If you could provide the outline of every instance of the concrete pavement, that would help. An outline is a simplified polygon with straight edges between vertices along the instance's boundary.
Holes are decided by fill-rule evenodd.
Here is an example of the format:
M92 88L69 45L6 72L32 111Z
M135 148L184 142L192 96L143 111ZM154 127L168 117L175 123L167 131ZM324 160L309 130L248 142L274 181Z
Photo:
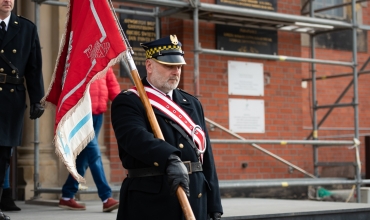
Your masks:
M226 198L222 200L224 211L223 219L238 219L232 217L239 216L262 216L287 213L312 212L325 211L331 210L332 211L338 210L338 211L358 209L370 209L370 204L360 203L327 202L317 201L290 200L246 198ZM24 201L16 201L16 203L22 210L18 212L4 212L11 217L11 220L79 220L83 219L94 220L116 220L117 209L110 213L102 213L102 201L83 201L85 204L87 209L84 211L74 211L61 209L57 206L58 202L57 200L50 201L42 200L46 205L42 205L28 204Z

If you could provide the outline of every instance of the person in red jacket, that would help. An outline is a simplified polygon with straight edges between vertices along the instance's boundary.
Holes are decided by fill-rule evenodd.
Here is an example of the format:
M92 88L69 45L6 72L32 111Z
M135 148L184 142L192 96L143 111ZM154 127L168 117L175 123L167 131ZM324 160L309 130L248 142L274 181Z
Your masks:
M110 212L113 210L118 208L119 202L113 199L111 189L106 179L101 158L101 154L98 143L98 137L103 120L103 114L107 109L107 105L108 99L112 101L120 92L120 87L113 71L110 67L106 74L103 78L94 81L90 86L90 94L92 105L93 123L95 134L94 138L82 151L77 157L76 162L76 166L78 173L83 177L87 168L90 167L93 179L97 187L99 196L103 203L103 212ZM69 174L69 175L62 189L62 197L59 202L59 207L72 210L86 210L85 206L77 203L74 199L75 194L78 190L79 183Z

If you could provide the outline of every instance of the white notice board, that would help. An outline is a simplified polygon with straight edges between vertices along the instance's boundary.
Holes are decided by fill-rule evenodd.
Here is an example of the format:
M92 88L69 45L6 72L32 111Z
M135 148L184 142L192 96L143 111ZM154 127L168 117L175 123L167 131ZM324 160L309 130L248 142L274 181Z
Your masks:
M265 133L265 119L264 100L233 99L229 99L229 129L236 133Z
M264 84L263 67L263 63L258 63L235 61L228 61L228 91L230 95L236 95L259 96L264 96Z

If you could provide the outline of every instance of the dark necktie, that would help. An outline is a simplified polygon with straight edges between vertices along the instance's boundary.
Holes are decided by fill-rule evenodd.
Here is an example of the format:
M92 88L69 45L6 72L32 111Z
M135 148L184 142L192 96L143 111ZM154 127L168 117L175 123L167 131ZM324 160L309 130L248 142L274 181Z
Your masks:
M3 40L6 32L5 27L6 29L6 25L4 21L3 20L0 24L1 28L1 30L0 34L1 32L0 36L1 40Z

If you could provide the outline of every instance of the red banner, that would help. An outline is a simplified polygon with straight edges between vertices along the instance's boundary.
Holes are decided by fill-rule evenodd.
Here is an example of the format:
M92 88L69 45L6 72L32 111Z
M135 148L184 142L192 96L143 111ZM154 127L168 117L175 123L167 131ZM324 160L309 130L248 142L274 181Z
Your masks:
M43 101L52 104L56 106L55 125L55 134L54 141L57 153L64 162L70 172L79 182L84 180L77 172L75 168L75 158L78 155L94 136L91 117L91 104L89 92L89 85L96 79L106 74L109 67L120 61L126 49L125 43L113 9L108 0L69 0L66 28L60 46L58 58L49 89Z

